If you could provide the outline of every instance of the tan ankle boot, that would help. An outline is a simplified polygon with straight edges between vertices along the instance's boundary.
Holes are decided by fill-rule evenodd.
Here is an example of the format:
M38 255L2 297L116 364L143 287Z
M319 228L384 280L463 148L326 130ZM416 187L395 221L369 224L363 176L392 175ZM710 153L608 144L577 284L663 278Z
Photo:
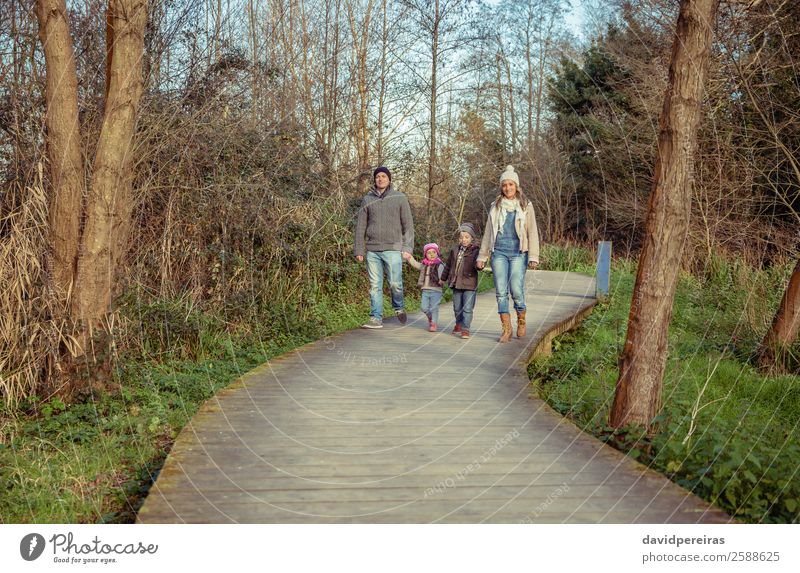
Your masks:
M526 310L522 310L517 312L517 338L521 338L525 336L526 332Z
M512 328L509 313L502 313L500 317L502 325L502 334L499 340L500 343L504 343L509 342L512 335Z

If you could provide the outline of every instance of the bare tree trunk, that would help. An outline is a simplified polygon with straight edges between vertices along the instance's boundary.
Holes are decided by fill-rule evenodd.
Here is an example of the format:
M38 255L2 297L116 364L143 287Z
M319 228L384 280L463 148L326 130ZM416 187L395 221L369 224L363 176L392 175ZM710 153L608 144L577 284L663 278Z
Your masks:
M129 246L128 242L133 206L132 196L133 176L132 171L129 166L124 169L118 182L118 196L125 199L119 203L120 207L116 214L111 239L111 268L117 270ZM105 93L106 106L108 106L112 75L112 63L114 59L115 35L115 26L119 26L119 9L116 4L122 0L109 0L107 11L106 46L107 53L106 64ZM112 293L110 299L119 294L117 277L112 275L111 282ZM144 66L144 46L141 53L142 71ZM144 27L141 35L144 37ZM145 17L145 27L147 22Z
M121 237L127 230L131 209L130 172L132 143L140 98L143 87L142 69L144 32L147 18L147 0L114 0L109 4L114 33L114 56L110 66L111 74L108 97L93 169L93 174L86 207L86 223L78 265L75 295L73 299L73 316L90 329L97 326L111 306L112 287L116 278L115 257L115 241L124 243L126 237Z
M331 61L332 71L332 75L330 85L330 91L331 95L330 99L326 143L326 152L329 159L328 164L332 170L334 158L337 154L337 137L336 130L338 118L339 102L339 91L338 87L339 75L339 53L341 46L341 40L339 24L339 19L340 5L338 0L335 5L334 20L334 28L333 57Z
M383 133L384 112L386 93L387 59L388 41L389 41L388 26L387 0L382 0L382 36L380 66L380 83L378 103L377 136L376 158L378 163L383 165L385 161L383 146L384 131Z
M372 10L372 0L368 0L364 9L363 20L359 21L356 11L356 4L351 0L346 1L352 40L352 58L354 97L352 102L354 146L356 154L359 173L358 180L358 194L363 195L367 192L370 182L368 109L368 91L367 60Z
M39 35L44 48L47 71L46 78L47 124L47 148L53 189L49 217L53 259L53 274L55 285L65 294L71 290L75 275L79 240L79 227L83 187L84 186L80 131L78 120L78 97L76 68L66 9L65 0L39 0L37 4L37 16L39 23Z
M433 204L437 155L436 147L437 107L437 93L438 89L437 80L439 40L440 16L440 4L439 0L435 0L435 9L432 28L432 49L430 116L430 141L428 171L428 191L426 225L426 233L430 232L432 222Z
M550 38L550 31L548 31L548 35L544 41L544 46L540 48L539 55L539 61L538 78L536 94L536 102L535 137L535 145L537 149L539 145L541 129L542 101L543 92L545 81L545 66L548 55L548 50Z
M540 45L538 53L538 77L536 99L535 141L537 149L541 138L541 127L542 103L545 81L545 67L550 54L550 46L553 41L555 21L557 14L557 8L551 6L547 14L548 20L546 34L542 37L541 27L540 30Z
M764 339L759 350L758 357L759 366L767 370L783 370L786 349L796 340L800 326L800 259L799 259L790 278L789 282L771 326Z
M368 0L362 26L363 32L360 41L359 51L358 80L359 106L359 125L361 132L360 136L361 150L361 169L368 174L370 170L370 164L369 155L370 145L368 112L369 104L367 60L368 56L369 40L369 31L371 27L372 5L372 0ZM363 190L366 194L369 184L369 178L367 184Z
M254 130L257 126L258 121L257 104L260 98L259 93L260 78L259 65L259 36L257 28L257 22L259 10L259 5L252 0L247 0L248 30L248 40L251 53L250 56L252 61L251 82L251 125Z
M322 47L323 61L327 63L323 67L323 84L321 131L315 131L319 157L322 164L325 177L329 177L333 169L333 144L336 126L337 100L337 83L339 43L339 1L326 0L325 7L325 35Z
M217 5L216 5L214 26L213 30L214 34L213 39L213 51L210 52L210 56L213 57L213 62L219 61L221 57L221 43L222 21L222 0L217 0Z
M114 39L114 6L115 0L109 0L106 12L106 56L105 79L105 86L104 97L107 102L109 93L111 76L111 63L113 59Z
M661 392L667 349L667 334L683 249L687 237L691 206L694 167L693 162L697 141L697 129L718 0L681 0L664 105L661 113L658 153L648 211L645 240L640 258L629 318L627 335L620 363L620 373L610 417L611 426L618 427L633 423L649 426L660 408Z
M517 124L514 101L513 84L510 68L510 64L507 58L503 54L503 59L505 66L508 85L509 110L510 116L511 140L511 152L513 156L516 152L517 134Z
M530 25L530 15L527 29L526 27L525 36L526 40L525 45L525 53L527 68L526 76L527 84L527 146L529 153L532 149L533 135L533 71L531 52ZM537 143L538 141L538 114L537 116Z
M507 155L506 144L506 138L505 111L502 84L501 57L500 52L496 56L497 88L497 92L499 115L500 139L502 150L503 161L505 164Z

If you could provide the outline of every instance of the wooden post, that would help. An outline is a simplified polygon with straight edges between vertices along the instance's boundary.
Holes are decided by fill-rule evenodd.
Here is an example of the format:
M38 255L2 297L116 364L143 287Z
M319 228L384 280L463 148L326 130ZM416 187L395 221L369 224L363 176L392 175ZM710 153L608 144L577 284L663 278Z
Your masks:
M598 248L596 270L596 298L600 300L607 299L609 292L611 255L612 251L612 242L608 241L598 241Z

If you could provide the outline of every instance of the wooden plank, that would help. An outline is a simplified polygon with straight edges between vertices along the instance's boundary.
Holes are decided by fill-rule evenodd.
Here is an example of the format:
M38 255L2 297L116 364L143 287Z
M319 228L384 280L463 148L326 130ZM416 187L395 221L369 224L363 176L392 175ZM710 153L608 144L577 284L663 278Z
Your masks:
M252 492L274 490L315 490L338 491L350 488L369 489L382 489L386 486L431 489L451 478L455 483L484 488L497 485L516 487L530 486L543 488L547 495L561 488L559 495L575 497L573 486L595 487L608 485L608 476L579 475L569 472L548 471L544 473L526 474L521 472L505 473L476 472L461 478L437 473L425 467L427 473L417 472L412 476L380 475L330 479L327 473L321 472L319 476L293 476L277 474L255 475L247 468L238 472L222 470L205 473L192 470L191 477L185 475L165 482L157 488L160 492L175 491L190 485L204 491L226 491L239 489ZM635 477L616 473L613 481L614 487L626 487L637 485L642 488L659 483L653 476Z
M702 507L694 511L676 512L669 509L660 509L642 512L641 505L629 507L615 507L611 500L598 500L579 508L577 503L552 504L544 509L540 504L521 502L505 508L500 500L446 501L388 502L362 502L346 504L335 502L301 502L277 504L251 499L242 500L191 500L171 505L173 519L168 512L161 513L165 521L176 521L175 515L185 522L207 523L210 515L215 522L248 523L408 523L434 522L479 523L483 522L506 523L524 523L528 520L549 523L573 522L586 523L617 523L648 522L655 517L660 522L682 523L727 522L724 517L706 512Z

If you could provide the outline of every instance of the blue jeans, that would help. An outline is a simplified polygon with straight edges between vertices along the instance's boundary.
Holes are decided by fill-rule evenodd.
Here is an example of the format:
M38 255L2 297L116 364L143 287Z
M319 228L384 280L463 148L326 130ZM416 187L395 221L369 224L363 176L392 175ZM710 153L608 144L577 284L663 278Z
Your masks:
M476 297L476 291L470 290L465 290L453 288L452 291L453 295L452 298L455 317L457 324L461 325L462 329L469 330L470 328Z
M430 317L431 322L438 325L439 307L443 295L442 291L429 289L423 289L421 299L421 309L423 313Z
M388 274L388 278L391 295L392 306L395 311L402 310L404 306L402 271L403 260L400 251L382 251L376 252L368 251L365 258L370 286L371 317L382 319L383 315L383 279L384 271Z
M492 254L491 263L498 307L498 313L503 314L509 313L509 290L513 300L515 311L521 311L526 309L524 297L524 284L528 261L528 253L509 253L495 250Z

